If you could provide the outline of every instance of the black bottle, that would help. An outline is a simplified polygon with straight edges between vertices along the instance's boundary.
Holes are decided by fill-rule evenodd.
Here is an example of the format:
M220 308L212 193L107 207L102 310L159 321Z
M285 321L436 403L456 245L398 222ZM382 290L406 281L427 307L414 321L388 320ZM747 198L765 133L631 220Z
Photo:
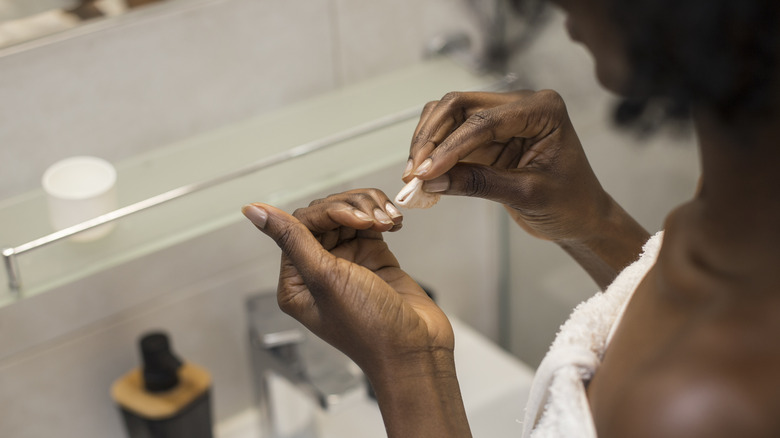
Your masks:
M167 335L163 333L157 332L144 335L139 342L143 361L143 367L132 370L113 383L111 390L112 398L117 403L125 423L129 438L213 438L210 402L211 377L207 370L194 364L182 361L172 352Z

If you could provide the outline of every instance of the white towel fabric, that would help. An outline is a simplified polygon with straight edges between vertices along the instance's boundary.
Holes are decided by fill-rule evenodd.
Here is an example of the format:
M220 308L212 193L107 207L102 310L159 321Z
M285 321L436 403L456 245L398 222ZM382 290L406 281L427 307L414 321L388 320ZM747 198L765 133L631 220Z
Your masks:
M596 438L596 432L585 390L585 382L589 380L599 366L605 351L634 291L655 262L663 240L663 232L659 232L648 240L639 259L621 272L609 287L576 307L569 318L562 326L549 351L538 368L531 388L523 424L523 438L567 438L571 437Z

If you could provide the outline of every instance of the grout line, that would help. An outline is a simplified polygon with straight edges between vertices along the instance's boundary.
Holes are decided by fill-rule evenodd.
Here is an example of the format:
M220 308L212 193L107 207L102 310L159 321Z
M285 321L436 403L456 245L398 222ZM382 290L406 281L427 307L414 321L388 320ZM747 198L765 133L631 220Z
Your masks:
M140 303L105 316L86 325L69 332L52 338L0 360L0 371L14 366L52 351L67 348L72 344L91 338L101 336L106 332L161 311L161 310L202 295L219 291L223 285L256 275L257 271L258 257L240 264L236 267L202 279L196 279L193 283L179 287L163 296L157 296Z
M498 327L498 343L505 351L511 351L512 334L511 289L511 249L509 240L510 238L510 220L509 215L502 207L497 220L498 224L498 248L499 266L498 307L497 311Z
M335 87L339 88L343 86L345 82L343 53L341 35L340 29L339 10L338 0L328 0L329 18L329 23L331 30L331 43L332 49L331 54L333 74Z

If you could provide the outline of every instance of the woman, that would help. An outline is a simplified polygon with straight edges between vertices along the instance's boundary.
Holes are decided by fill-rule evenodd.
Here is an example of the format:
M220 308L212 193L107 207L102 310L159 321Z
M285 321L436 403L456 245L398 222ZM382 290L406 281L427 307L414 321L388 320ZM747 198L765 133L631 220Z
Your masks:
M702 172L699 194L667 216L664 233L651 238L600 186L588 163L559 96L550 91L501 94L454 93L426 106L414 135L404 181L419 177L430 192L481 197L503 203L518 224L534 236L554 242L571 254L606 291L577 309L568 325L586 317L587 337L559 336L539 370L532 395L538 405L548 398L544 412L532 406L524 426L534 436L666 437L780 437L780 265L780 99L778 92L778 7L773 0L633 0L561 0L557 2L568 14L567 29L592 52L601 84L626 97L621 119L641 119L644 104L663 105L671 118L689 110L699 138ZM453 363L453 333L446 317L401 269L380 234L401 227L401 215L383 193L369 189L330 196L296 212L294 217L264 203L244 207L245 216L279 245L283 253L278 296L282 308L360 364L374 386L389 437L470 437Z

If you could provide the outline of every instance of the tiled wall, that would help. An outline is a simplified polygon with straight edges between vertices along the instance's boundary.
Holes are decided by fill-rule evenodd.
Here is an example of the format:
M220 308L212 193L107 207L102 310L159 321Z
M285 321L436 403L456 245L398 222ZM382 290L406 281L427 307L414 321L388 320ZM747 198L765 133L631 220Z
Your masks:
M26 0L21 2L10 0L0 0L0 20L13 19L27 16L47 11L54 8L71 7L77 4L77 0Z
M332 6L327 0L231 0L212 2L196 8L160 13L157 5L137 10L119 18L117 26L29 50L0 57L0 121L1 164L0 200L37 187L39 178L46 166L61 158L78 154L92 154L116 161L222 125L334 87L334 34L328 19Z
M462 29L480 40L465 0L370 0L170 0L189 7L185 9L152 5L116 18L116 25L93 33L89 32L31 50L12 48L0 52L0 102L0 201L39 186L38 179L47 165L61 158L77 154L92 154L116 161L300 99L419 61L426 41L436 34ZM86 30L104 26L100 23L85 25Z
M189 9L143 9L120 19L119 24L24 51L13 49L0 59L0 200L34 189L45 166L62 157L79 154L93 154L117 161L267 110L420 61L425 40L438 32L457 30L461 22L465 31L475 32L465 1L315 0L218 0L191 2ZM146 330L160 328L171 332L176 350L185 358L206 366L214 374L214 411L218 421L249 407L252 401L243 303L247 295L275 288L279 251L249 224L243 222L141 259L0 309L0 437L121 437L123 429L108 392L111 382L138 363L136 338ZM428 214L408 213L404 230L388 239L405 268L420 281L436 289L443 308L495 338L497 207L467 199L450 199ZM377 186L392 194L399 187L400 164L349 186ZM429 242L431 252L419 250L419 241ZM468 217L470 232L462 232L464 214ZM434 264L428 259L433 252L439 258Z

